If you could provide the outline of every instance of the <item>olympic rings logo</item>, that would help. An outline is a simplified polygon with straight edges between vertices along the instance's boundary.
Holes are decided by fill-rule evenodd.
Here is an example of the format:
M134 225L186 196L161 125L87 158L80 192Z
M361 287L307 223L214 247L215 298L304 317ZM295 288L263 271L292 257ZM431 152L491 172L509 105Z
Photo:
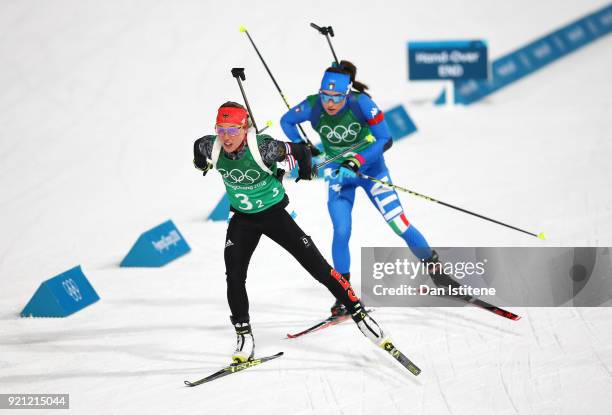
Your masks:
M245 171L238 169L233 169L228 172L227 170L220 168L222 169L218 169L222 176L223 180L228 182L232 184L244 183L248 184L252 184L256 182L261 176L260 172L253 169L249 169Z
M72 297L75 302L82 300L82 295L77 285L71 278L68 279L63 281L62 285L65 291Z
M333 144L337 144L343 141L349 143L355 141L359 134L362 128L360 124L356 122L353 122L346 127L342 125L336 125L333 129L329 126L325 125L319 129L319 133Z

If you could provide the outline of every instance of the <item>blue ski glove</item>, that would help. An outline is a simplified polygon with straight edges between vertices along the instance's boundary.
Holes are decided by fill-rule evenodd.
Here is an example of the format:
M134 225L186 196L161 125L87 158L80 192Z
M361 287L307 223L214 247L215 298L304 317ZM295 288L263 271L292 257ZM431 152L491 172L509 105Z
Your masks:
M345 180L352 179L356 177L356 173L348 168L343 166L341 166L338 171L337 178L337 182L341 183Z
M352 157L345 160L341 165L338 171L337 176L337 180L340 184L345 180L357 178L357 170L361 167L361 162L356 158Z

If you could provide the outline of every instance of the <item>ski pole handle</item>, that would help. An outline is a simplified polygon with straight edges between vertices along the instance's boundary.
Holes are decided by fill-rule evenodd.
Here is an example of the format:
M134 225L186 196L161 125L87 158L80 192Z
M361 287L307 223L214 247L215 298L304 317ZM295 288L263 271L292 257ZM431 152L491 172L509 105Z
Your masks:
M310 23L311 28L312 27L320 33L323 34L323 29L319 26L314 23Z
M321 34L325 36L333 56L335 61L336 65L339 65L339 61L332 44L329 36L334 37L334 32L332 26L322 27L319 26L313 23L310 23L311 28L312 27L316 30Z
M238 84L249 114L251 120L257 134L261 133L258 128L254 117L245 93L244 89L242 85L242 81L246 79L245 74L244 68L232 68L231 71L232 76L237 80Z
M321 34L324 35L328 35L328 34L332 37L334 37L334 32L332 26L322 27L319 26L314 23L310 23L310 26L314 28L316 30Z
M244 81L246 79L245 74L244 68L232 68L231 71L233 77L238 79L239 78Z

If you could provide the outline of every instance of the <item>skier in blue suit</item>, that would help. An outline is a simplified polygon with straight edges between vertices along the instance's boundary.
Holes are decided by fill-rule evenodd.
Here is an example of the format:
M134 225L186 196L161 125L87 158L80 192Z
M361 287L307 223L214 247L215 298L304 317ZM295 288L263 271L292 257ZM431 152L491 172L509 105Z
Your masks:
M366 91L367 86L355 80L356 68L352 63L342 60L340 64L329 68L325 71L318 94L309 96L298 105L290 109L281 119L281 128L292 142L303 142L296 125L308 120L319 135L327 158L331 158L359 142L363 143L357 152L348 154L330 165L324 170L325 179L328 183L328 209L333 225L332 255L335 268L348 280L350 276L350 261L349 240L351 235L352 219L351 215L357 187L361 187L395 233L403 239L416 257L427 262L437 262L437 256L420 232L407 219L396 191L382 185L358 176L357 172L388 182L392 182L383 154L392 144L392 138L383 114ZM332 308L332 315L341 315L347 312L337 301Z

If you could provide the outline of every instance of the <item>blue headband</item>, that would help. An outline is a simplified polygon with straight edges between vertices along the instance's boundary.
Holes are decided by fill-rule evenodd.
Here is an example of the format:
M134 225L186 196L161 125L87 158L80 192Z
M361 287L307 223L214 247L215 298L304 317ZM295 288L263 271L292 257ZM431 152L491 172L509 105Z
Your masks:
M350 75L342 73L338 73L326 71L321 82L320 90L328 90L338 92L342 94L348 94L351 84Z

